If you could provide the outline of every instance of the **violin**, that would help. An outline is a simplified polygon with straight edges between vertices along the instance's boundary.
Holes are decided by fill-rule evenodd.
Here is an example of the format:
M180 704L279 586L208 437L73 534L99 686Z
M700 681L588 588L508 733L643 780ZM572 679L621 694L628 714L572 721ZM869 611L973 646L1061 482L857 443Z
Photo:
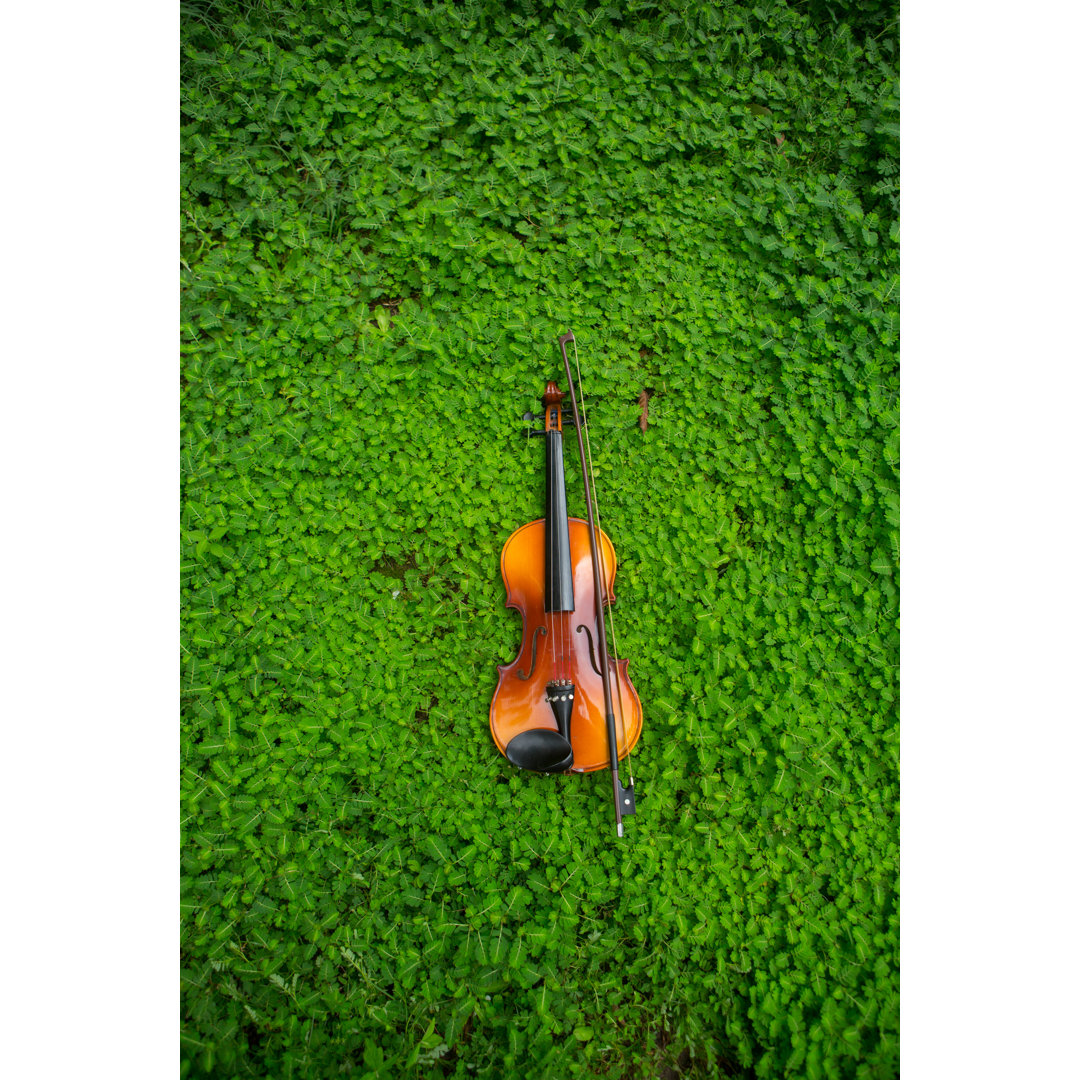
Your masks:
M582 432L586 425L580 414L565 345L575 340L572 332L558 338L570 392L571 412L566 413L563 394L554 382L548 382L542 398L544 429L525 433L544 436L547 456L546 517L520 526L504 544L500 565L507 595L506 606L517 610L522 616L522 641L515 661L498 667L499 679L490 707L490 731L498 750L517 768L543 773L587 773L610 768L617 834L623 836L622 818L635 812L633 779L624 787L619 777L618 762L629 755L642 733L641 700L628 676L628 661L608 654L605 609L614 603L613 583L617 564L612 540L598 527ZM577 432L588 518L568 517L563 457L563 429L572 426ZM526 412L526 421L539 419Z

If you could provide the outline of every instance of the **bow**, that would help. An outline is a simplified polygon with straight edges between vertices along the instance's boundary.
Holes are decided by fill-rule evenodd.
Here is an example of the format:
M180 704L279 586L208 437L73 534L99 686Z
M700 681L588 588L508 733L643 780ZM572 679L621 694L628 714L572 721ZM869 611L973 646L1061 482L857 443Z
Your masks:
M587 420L580 413L566 348L567 342L573 342L577 358L576 340L571 330L558 339L567 378L581 462L587 509L587 519L592 559L601 676L604 694L605 720L609 752L617 835L623 837L622 817L634 814L636 808L632 770L630 765L630 784L624 787L620 780L618 766L618 748L609 667L602 582L607 580L603 549L598 539L598 506L594 516L594 499L589 477L592 471L591 447L587 458L585 444L588 439ZM619 691L619 719L625 733L625 726L620 686ZM579 385L580 381L580 364L578 364Z

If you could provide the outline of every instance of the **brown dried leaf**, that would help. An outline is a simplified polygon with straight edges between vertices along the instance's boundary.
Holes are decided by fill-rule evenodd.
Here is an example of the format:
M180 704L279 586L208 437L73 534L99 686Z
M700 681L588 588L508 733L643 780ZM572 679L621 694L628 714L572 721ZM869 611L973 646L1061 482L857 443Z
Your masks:
M647 391L643 390L640 395L637 403L641 410L641 415L639 421L640 429L645 432L648 426L648 407L649 395Z

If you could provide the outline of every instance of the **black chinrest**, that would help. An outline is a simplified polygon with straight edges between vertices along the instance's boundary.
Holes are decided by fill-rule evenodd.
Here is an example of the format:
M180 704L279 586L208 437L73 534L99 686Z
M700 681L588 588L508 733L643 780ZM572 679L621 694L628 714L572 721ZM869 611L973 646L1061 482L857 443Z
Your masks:
M571 744L557 731L544 728L538 728L522 732L511 739L506 748L506 757L516 767L539 772L565 772L573 766L573 752Z

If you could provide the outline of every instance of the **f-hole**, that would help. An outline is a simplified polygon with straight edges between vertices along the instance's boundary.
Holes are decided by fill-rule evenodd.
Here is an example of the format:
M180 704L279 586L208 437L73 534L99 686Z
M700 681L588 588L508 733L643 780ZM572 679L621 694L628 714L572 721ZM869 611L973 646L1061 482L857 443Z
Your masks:
M593 640L589 628L583 624L579 624L576 628L577 632L585 632L587 636L589 645L589 654L591 666L598 676L603 677L598 667L595 656Z
M530 668L527 675L520 667L516 673L521 680L526 681L531 678L535 667L537 652L537 639L539 634L547 635L547 629L543 626L536 626L532 639L532 651Z

